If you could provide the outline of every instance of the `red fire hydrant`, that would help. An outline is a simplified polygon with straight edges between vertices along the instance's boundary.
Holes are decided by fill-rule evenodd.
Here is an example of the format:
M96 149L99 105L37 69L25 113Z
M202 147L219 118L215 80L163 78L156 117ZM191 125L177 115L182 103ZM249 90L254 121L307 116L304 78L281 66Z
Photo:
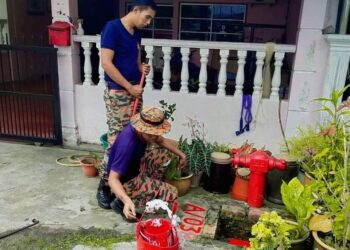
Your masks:
M277 159L260 150L259 150L247 155L240 155L236 153L232 161L233 161L234 166L240 165L244 167L248 167L250 170L250 177L248 191L248 201L249 206L260 208L263 205L266 176L267 172L275 168L282 170L286 168L287 164L284 159Z

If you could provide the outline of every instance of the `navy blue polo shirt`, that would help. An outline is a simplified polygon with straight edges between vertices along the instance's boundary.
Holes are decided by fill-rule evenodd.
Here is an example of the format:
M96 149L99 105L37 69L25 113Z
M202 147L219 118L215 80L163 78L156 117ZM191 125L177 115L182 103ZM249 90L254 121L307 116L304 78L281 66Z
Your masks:
M105 48L113 50L115 54L114 53L113 63L123 76L127 80L136 84L140 81L140 73L138 67L138 47L141 42L141 37L139 32L136 28L134 34L130 34L127 30L122 23L120 19L116 19L108 22L105 26L102 32L101 39L101 48ZM105 80L108 84L109 89L125 89L117 83L115 83L105 72Z
M137 136L135 128L130 124L126 125L119 135L118 135L116 140L112 146L107 166L107 170L108 174L112 171L119 173L121 177L121 182L124 183L135 177L139 174L140 165L140 161L145 152L147 144L148 143L144 142Z

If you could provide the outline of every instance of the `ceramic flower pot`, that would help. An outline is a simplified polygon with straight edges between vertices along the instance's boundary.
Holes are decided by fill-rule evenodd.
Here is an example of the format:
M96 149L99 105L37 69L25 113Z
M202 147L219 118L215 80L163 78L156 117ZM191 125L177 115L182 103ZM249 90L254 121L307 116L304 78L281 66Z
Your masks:
M80 161L80 165L85 176L88 177L94 177L98 175L98 171L96 167L97 165L97 161L95 158L91 157L88 157L84 158Z
M178 196L180 197L186 194L188 191L190 187L191 183L191 179L193 175L192 173L189 174L177 180L172 180L166 179L166 182L176 187L178 191Z
M201 171L197 174L199 175L193 175L191 179L191 183L190 187L193 188L195 188L199 186L201 182L201 179L203 175L203 171Z
M286 182L287 183L291 180L298 175L298 165L296 161L289 160L286 156L276 156L276 158L282 158L286 159L287 162L287 166L285 170L274 169L269 171L266 178L265 197L268 201L278 204L283 205L283 203L281 195L281 189L282 181Z
M236 177L234 181L233 187L231 192L231 196L233 199L247 202L248 196L249 179L250 175L250 170L246 168L238 168L236 172Z
M336 250L336 249L325 244L318 236L318 232L316 231L312 231L312 235L314 239L314 249L321 250Z

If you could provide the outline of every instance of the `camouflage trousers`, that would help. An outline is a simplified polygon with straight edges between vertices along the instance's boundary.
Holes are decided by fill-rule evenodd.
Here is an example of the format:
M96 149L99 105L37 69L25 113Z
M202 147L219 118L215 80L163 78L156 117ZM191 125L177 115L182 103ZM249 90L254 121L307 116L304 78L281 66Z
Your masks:
M107 119L108 131L108 146L105 152L104 157L102 161L99 169L99 173L100 177L106 179L108 178L106 170L110 152L110 149L117 137L117 136L122 130L129 122L132 114L133 106L136 98L131 95L125 90L108 90L106 87L104 94L104 100L106 108ZM140 97L137 112L141 111L142 105L142 97Z
M140 164L140 174L136 177L123 184L125 190L127 195L131 198L135 205L136 210L141 213L144 210L146 202L155 199L160 199L165 201L171 204L171 203L177 199L178 195L176 187L162 181L166 167L166 164L171 158L169 151L155 144L149 144Z

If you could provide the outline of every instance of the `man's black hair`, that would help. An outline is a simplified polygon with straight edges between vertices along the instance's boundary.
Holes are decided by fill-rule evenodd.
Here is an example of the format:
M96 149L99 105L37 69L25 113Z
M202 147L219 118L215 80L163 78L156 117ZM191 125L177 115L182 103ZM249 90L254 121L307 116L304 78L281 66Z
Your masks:
M140 7L148 7L154 10L155 12L157 8L157 7L156 3L152 0L133 0L132 5L132 9L137 6Z

